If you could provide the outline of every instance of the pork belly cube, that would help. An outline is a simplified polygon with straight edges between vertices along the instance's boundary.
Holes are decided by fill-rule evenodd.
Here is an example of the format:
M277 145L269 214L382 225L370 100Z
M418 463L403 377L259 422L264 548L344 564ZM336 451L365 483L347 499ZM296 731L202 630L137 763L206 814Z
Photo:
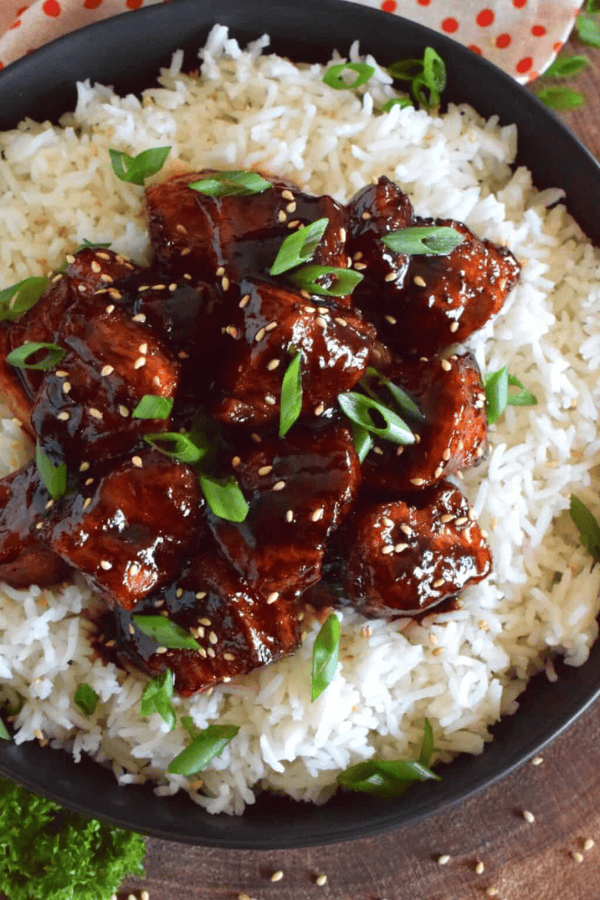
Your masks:
M445 599L454 597L468 586L479 582L490 574L492 563L491 553L465 498L458 489L448 482L442 482L433 488L421 492L410 499L361 507L352 515L345 532L349 549L343 580L345 591L352 604L367 616L384 617L417 613Z
M87 247L67 255L64 273L67 278L74 279L87 287L90 294L103 290L107 292L122 293L132 290L138 282L143 270L138 266L125 257L107 248L99 248ZM121 299L115 296L111 299Z
M165 430L167 421L133 418L132 414L138 402L147 394L173 398L177 392L179 377L179 364L172 353L150 328L134 319L122 309L97 296L82 299L66 312L58 341L66 353L57 366L46 371L32 411L31 421L43 449L56 465L64 461L71 467L128 451L144 433Z
M315 197L301 192L289 182L272 180L270 188L259 194L212 198L190 188L190 184L214 174L214 169L178 175L162 183L149 186L146 190L146 204L150 236L157 263L181 274L188 273L207 279L224 277L231 283L236 283L249 274L263 275L270 269L281 245L291 231L325 217L329 220L324 236L314 255L313 262L338 267L346 267L346 214L344 208L329 196Z
M402 388L418 406L423 416L420 421L399 412L419 439L415 444L404 446L396 445L384 440L378 441L363 463L363 475L365 486L400 493L404 493L427 487L456 472L479 464L487 456L488 447L485 391L477 364L471 353L446 357L437 356L413 362L396 363L386 373L390 380Z
M256 428L267 426L279 420L283 376L296 351L302 353L302 415L313 420L331 412L337 405L337 394L350 390L364 374L373 344L374 329L350 309L341 309L335 303L327 302L317 306L314 298L309 300L297 293L270 282L248 279L240 285L242 296L231 326L225 330L229 340L227 359L219 377L221 396L212 409L213 414L224 423Z
M245 521L239 524L221 519L208 512L209 524L222 552L252 589L268 600L275 596L298 595L320 578L322 561L327 539L348 513L357 495L360 482L360 463L348 429L341 427L329 426L317 429L294 427L285 440L264 437L258 444L250 438L242 437L231 443L229 472L234 473L249 503L249 512Z
M38 526L42 523L45 509L51 498L39 475L35 463L32 462L0 480L0 580L18 588L36 584L43 587L54 584L66 578L70 571L69 566L40 540Z
M184 568L183 574L158 594L153 594L131 612L118 609L104 619L101 625L102 637L98 648L106 655L106 642L116 641L114 648L109 647L109 657L126 668L133 666L153 675L161 673L168 667L175 674L175 691L184 696L189 696L271 663L293 652L300 643L298 611L291 599L280 596L276 602L268 603L246 584L220 554L212 541L203 541ZM168 613L168 618L190 633L200 646L198 650L159 649L157 642L145 635L132 619L132 615L156 615Z
M197 476L189 466L173 461L156 450L143 449L122 461L87 470L84 484L77 493L68 495L55 503L49 511L40 532L42 539L64 560L83 574L91 587L104 595L110 604L132 609L139 600L175 576L194 537L194 530L198 523L201 500Z

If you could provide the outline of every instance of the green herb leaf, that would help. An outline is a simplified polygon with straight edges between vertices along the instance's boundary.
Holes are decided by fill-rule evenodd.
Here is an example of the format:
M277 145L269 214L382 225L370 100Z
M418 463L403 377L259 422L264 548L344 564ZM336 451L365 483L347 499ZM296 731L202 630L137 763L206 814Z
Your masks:
M56 365L66 354L65 350L52 343L34 342L28 342L14 349L7 355L6 360L10 365L21 368L46 371ZM38 353L42 350L47 350L46 355L40 360L33 363L27 361Z
M550 108L556 110L563 110L581 107L586 102L584 95L569 88L565 87L555 87L549 86L536 89L534 92L538 99Z
M132 418L151 419L157 419L166 420L171 413L174 402L174 398L154 395L144 395L135 408L132 413Z
M141 698L140 713L143 718L156 712L166 723L171 731L175 728L176 720L176 713L172 701L174 686L174 678L171 669L166 669L164 673L153 678L147 685Z
M173 759L168 768L169 773L189 776L203 771L211 760L216 756L220 755L229 742L236 736L239 730L239 726L231 725L210 725L192 740L191 744Z
M381 113L388 113L395 106L400 106L401 108L405 108L413 105L411 100L407 97L399 97L395 98L391 98L387 101L382 108Z
M312 657L312 669L311 702L317 699L324 691L334 678L338 663L340 632L340 623L338 618L335 614L331 614L322 626L314 642Z
M375 71L374 67L365 63L344 62L344 63L332 65L326 70L322 79L323 83L336 90L353 90L362 86L368 82L373 75ZM350 71L356 73L356 77L349 83L344 80L342 76L345 71Z
M600 562L600 526L594 516L581 500L574 495L570 496L570 515L573 521L580 533L582 546L587 550L596 562Z
M538 401L535 395L524 387L522 383L515 377L509 374L507 368L504 367L496 372L486 374L484 379L487 407L487 424L494 424L504 412L507 405L522 406L536 405ZM516 387L520 389L518 394L509 394L509 387Z
M262 193L272 187L271 183L256 173L251 171L236 170L232 171L217 172L201 180L188 184L190 188L207 196L218 198L228 196L248 196Z
M525 388L521 382L514 376L509 373L508 378L509 387L516 387L520 389L518 394L512 394L509 392L507 403L513 406L524 406L537 405L538 401L536 396L532 392Z
M571 77L579 73L582 69L591 65L590 60L583 56L574 55L572 56L560 56L546 69L542 76L544 78L550 78L559 79Z
M301 371L302 355L298 350L287 368L283 378L280 402L280 413L279 436L284 437L300 415L302 404L302 376Z
M363 462L374 444L374 440L368 430L355 422L351 422L352 433L353 437L353 443L359 457L360 462Z
M55 466L42 450L38 441L36 447L36 463L40 476L46 487L52 499L56 500L63 496L66 492L67 486L67 468L65 463Z
M121 181L138 185L143 185L145 180L158 172L163 166L172 147L162 147L150 148L141 152L134 157L122 151L117 151L113 149L109 149L110 156L114 173Z
M199 650L200 646L190 633L176 623L161 615L140 615L132 615L132 620L142 632L157 641L160 646L170 649L182 649Z
M222 482L206 474L200 474L200 484L207 503L215 515L226 520L236 522L243 522L248 515L249 507L247 502L235 477L231 476Z
M44 276L32 276L0 291L0 322L14 320L34 306L43 294L48 284L48 278Z
M344 269L319 265L307 265L290 273L289 277L292 282L302 289L317 295L338 297L350 294L363 278L362 274L352 269ZM320 280L326 278L328 286L323 285Z
M381 384L386 387L391 394L394 400L403 412L421 422L424 421L425 417L417 405L404 390L390 380L376 369L368 366L361 382L361 387L365 388L365 383L368 378L377 378Z
M322 238L329 222L329 218L321 218L310 224L296 230L285 239L281 245L269 274L273 276L281 274L306 262L312 257Z
M355 392L349 392L338 395L338 401L343 412L350 420L375 435L398 444L406 445L415 443L415 436L403 420L381 403L371 398ZM383 424L378 424L374 416L383 419Z
M580 14L576 20L575 26L580 40L584 43L593 47L600 48L600 25L595 19L590 16Z
M201 733L199 729L195 726L192 716L182 716L180 721L182 725L189 735L192 740L196 737Z
M0 717L0 739L5 740L12 740L11 736L3 720Z
M74 696L74 702L82 711L87 716L91 716L96 711L99 701L99 696L89 684L85 683L80 683L77 687Z
M464 236L451 227L425 226L421 227L411 227L388 233L380 239L386 246L394 252L409 255L446 255L450 253L464 241Z
M149 443L152 447L169 457L193 465L197 463L204 458L208 450L207 446L199 446L189 433L167 432L160 432L144 435L144 440Z

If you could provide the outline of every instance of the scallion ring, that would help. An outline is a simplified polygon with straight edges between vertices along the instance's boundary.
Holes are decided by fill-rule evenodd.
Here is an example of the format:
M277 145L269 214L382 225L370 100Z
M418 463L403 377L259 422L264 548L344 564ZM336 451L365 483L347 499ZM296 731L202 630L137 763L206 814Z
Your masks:
M322 79L323 83L336 90L354 90L362 86L368 82L373 75L375 71L374 67L365 63L344 62L330 66L325 72ZM346 82L342 76L345 71L356 73L356 77L350 82Z
M349 295L363 279L363 275L352 269L344 269L320 265L307 265L290 273L289 278L296 286L313 294L333 297ZM322 279L327 280L328 286L322 284Z
M343 412L350 420L378 437L385 439L397 444L406 445L415 443L415 436L403 420L388 408L372 398L356 392L349 392L338 395L338 401ZM378 417L383 420L383 424L378 424L374 417Z
M284 437L300 415L302 404L302 375L301 371L302 355L298 350L289 364L283 377L280 404L279 436Z
M323 236L329 222L329 218L322 218L296 230L285 239L281 245L271 268L269 274L275 276L301 265L311 259Z
M199 650L200 646L190 633L176 623L163 616L139 614L132 616L132 621L142 632L156 641L158 645L170 649L182 649Z
M236 170L230 171L215 172L200 180L188 184L189 188L212 198L218 198L230 196L247 196L259 194L272 188L272 184L253 171Z
M221 754L224 749L237 734L240 726L232 725L210 725L193 738L192 742L172 760L168 768L168 773L189 776L202 772L214 757Z
M464 236L451 227L443 226L415 226L390 232L379 239L394 252L406 255L448 255L465 240Z
M32 276L0 291L0 322L14 320L26 312L36 304L46 289L48 282L48 278L44 276Z
M113 172L121 181L142 186L145 180L158 172L163 167L171 148L170 146L150 148L141 152L134 157L123 151L109 149Z
M28 342L14 349L7 355L6 360L10 365L20 368L45 371L54 367L66 354L65 350L52 343L36 342ZM45 356L36 362L29 362L29 359L36 356L43 350L47 351Z

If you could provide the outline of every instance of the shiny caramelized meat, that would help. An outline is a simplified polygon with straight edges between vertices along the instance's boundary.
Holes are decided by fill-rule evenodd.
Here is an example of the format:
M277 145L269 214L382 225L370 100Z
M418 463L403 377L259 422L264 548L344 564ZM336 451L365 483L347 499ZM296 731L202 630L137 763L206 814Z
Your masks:
M351 310L338 308L335 303L305 299L300 294L270 282L250 278L240 283L242 298L226 333L229 338L226 361L219 377L218 385L223 395L211 409L215 417L226 424L237 424L255 428L279 421L281 388L283 376L295 352L302 353L302 415L317 419L337 405L337 395L351 389L364 374L373 343L374 329Z
M38 539L39 529L35 527L40 523L47 505L52 500L39 475L36 465L32 462L0 480L0 580L16 587L26 587L32 584L48 586L66 578L70 571L69 566L58 556Z
M127 312L97 296L82 298L70 307L63 318L59 345L67 352L57 367L46 371L32 411L31 421L45 453L57 464L67 461L72 469L84 461L93 461L127 452L143 434L166 429L165 421L133 418L132 412L146 393L171 398L177 393L179 365L173 354L149 327L135 320Z
M77 493L68 495L53 505L46 517L40 536L60 557L84 574L91 587L104 595L110 603L131 610L139 600L175 576L194 536L200 513L200 495L196 475L189 466L169 459L158 451L144 449L108 467L87 470L85 483Z
M209 523L223 553L246 582L265 598L275 594L298 594L319 579L326 541L347 514L356 498L360 481L360 464L347 429L339 427L308 429L295 426L284 441L274 438L265 438L257 442L245 437L231 442L230 464L250 504L249 514L242 524L225 521L208 512Z
M350 548L343 584L353 605L368 616L383 617L418 612L445 599L456 596L463 589L482 580L491 573L491 554L466 500L459 490L448 482L442 482L434 488L422 491L409 500L369 505L356 511L345 530Z
M329 220L323 239L313 259L315 263L342 268L346 266L345 233L346 215L344 208L329 196L316 197L301 192L288 181L272 181L272 187L256 195L212 198L190 188L189 185L215 173L211 170L187 173L147 188L146 201L150 236L158 265L168 268L170 272L189 273L205 278L226 279L225 283L237 283L249 273L266 274L274 261L280 246L292 229L306 225L325 217Z
M411 428L418 437L418 443L402 447L386 441L379 441L375 452L370 453L363 465L363 475L365 486L394 492L405 493L428 486L458 471L479 464L487 454L487 427L485 393L479 370L474 358L470 353L445 358L438 356L413 362L396 363L385 373L414 400L424 417L422 421L410 419Z

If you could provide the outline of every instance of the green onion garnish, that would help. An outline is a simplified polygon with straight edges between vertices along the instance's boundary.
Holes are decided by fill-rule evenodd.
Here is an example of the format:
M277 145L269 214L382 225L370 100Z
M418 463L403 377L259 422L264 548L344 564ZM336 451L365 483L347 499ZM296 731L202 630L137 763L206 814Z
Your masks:
M48 283L48 278L44 276L32 276L0 291L0 321L14 320L34 306L42 295Z
M169 457L192 465L197 463L206 455L208 448L199 446L191 437L189 433L168 432L160 433L144 434L144 439L155 449Z
M170 397L165 397L154 395L144 395L135 408L132 413L132 418L153 419L159 419L164 420L168 419L173 407L174 399Z
M379 239L394 252L409 255L447 255L464 241L465 237L451 227L423 226L425 227L411 227L388 233Z
M381 113L388 113L395 106L400 106L400 108L405 108L413 105L409 97L405 97L389 98L382 108Z
M301 371L302 355L298 350L288 366L283 378L280 402L280 413L279 436L284 437L300 415L302 404L302 376Z
M362 86L368 82L373 75L375 71L374 67L365 63L344 62L330 66L325 72L322 79L323 83L336 90L353 90ZM342 74L346 71L356 72L356 76L349 84L342 78Z
M580 533L582 545L590 554L596 562L600 562L600 526L594 516L581 500L574 495L570 496L570 515Z
M438 53L431 47L426 47L422 60L416 59L401 60L394 63L386 70L394 79L410 82L410 90L417 103L428 110L436 109L440 101L440 95L446 85L446 67Z
M182 649L199 650L200 646L187 630L163 616L157 615L140 615L132 615L132 620L143 633L157 641L160 646L170 649Z
M173 759L168 768L169 773L189 776L201 772L215 756L220 755L229 742L236 736L239 730L239 726L231 725L210 725L199 733L185 749Z
M305 263L312 257L322 238L329 222L328 218L321 218L306 226L301 227L287 237L280 247L274 262L270 270L270 275L275 276Z
M370 397L354 392L349 392L338 395L338 401L343 412L350 420L375 435L398 444L406 445L415 443L415 436L403 420L393 412L379 402ZM378 417L379 421L383 420L383 424L378 424L374 416Z
M432 780L441 781L440 777L429 768L433 751L433 737L431 725L428 719L425 719L423 740L418 760L369 760L350 767L338 775L337 781L347 789L368 794L385 799L395 799L403 795L414 782Z
M579 15L576 20L575 26L580 40L587 45L600 48L600 24L594 19L587 15Z
M340 623L338 618L335 614L331 614L320 629L313 646L312 665L311 703L320 696L334 678L338 663L340 631Z
M247 502L235 477L231 476L223 481L218 480L205 474L200 474L199 478L201 488L207 503L214 515L226 520L240 523L244 521L248 515L249 507Z
M140 715L146 717L156 712L166 723L171 731L175 728L176 720L176 715L172 700L174 685L173 672L167 668L164 673L153 678L147 685L141 698Z
M506 367L496 372L486 374L484 379L487 407L487 424L493 424L504 412L507 405L520 406L536 405L538 401L535 395L524 387L522 383L514 376L510 375ZM518 394L509 394L509 387L516 387L520 389Z
M544 72L542 78L552 78L559 79L572 77L577 74L583 69L591 65L590 60L583 56L574 55L572 56L562 56L557 58Z
M312 264L297 269L289 275L290 280L299 287L313 294L336 297L351 294L354 289L363 279L363 275L352 269L344 269ZM326 278L329 286L325 287L321 282L321 278Z
M369 378L377 378L382 385L386 387L391 394L396 403L407 415L411 416L420 421L424 421L425 417L417 405L404 390L390 380L376 369L368 366L360 383L362 388L373 397L373 394L369 391L366 382Z
M11 740L11 736L3 720L0 717L0 739L5 740Z
M13 350L7 355L6 360L10 365L21 368L46 371L56 365L66 354L65 350L52 343L34 342L28 342ZM42 350L47 350L46 354L40 361L33 363L27 361Z
M199 181L194 182L187 185L192 189L207 196L218 198L228 196L246 196L259 194L271 188L272 184L256 173L249 171L238 170L232 171L217 172Z
M141 152L134 157L122 151L117 151L113 149L109 149L110 156L114 173L121 181L138 185L143 185L145 180L158 172L163 166L172 147L162 147L150 148Z
M36 463L40 476L46 487L52 499L56 500L63 496L66 492L67 486L67 468L65 463L55 466L42 450L39 441L36 445Z
M536 89L534 92L538 99L550 108L556 110L563 110L577 108L585 104L585 98L583 94L566 87L557 87L549 86Z
M351 423L353 439L353 443L359 457L360 462L363 462L374 444L374 440L368 430L355 422Z
M99 696L89 684L85 683L80 683L77 687L74 696L74 702L86 716L91 716L95 712L99 702Z

